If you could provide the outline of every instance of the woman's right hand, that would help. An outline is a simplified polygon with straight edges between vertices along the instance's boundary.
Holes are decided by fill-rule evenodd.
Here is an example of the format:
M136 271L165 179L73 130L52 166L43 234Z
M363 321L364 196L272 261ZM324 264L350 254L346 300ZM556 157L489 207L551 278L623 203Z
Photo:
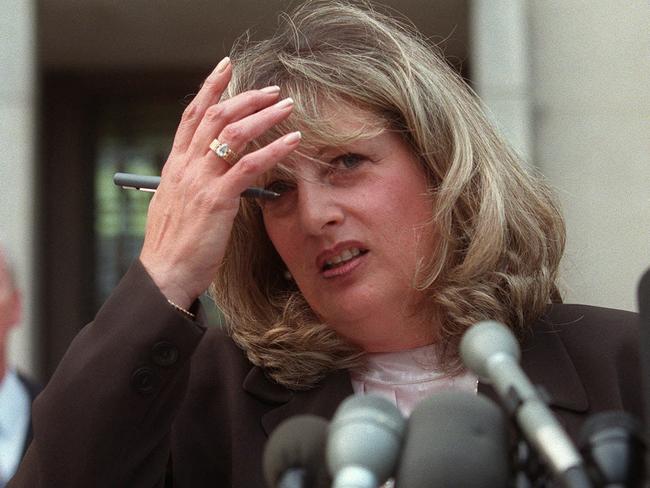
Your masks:
M171 152L164 166L160 184L149 206L144 242L140 257L141 262L166 298L185 309L209 286L223 258L239 204L240 194L264 173L293 151L300 142L300 133L288 134L249 154L242 154L247 143L290 115L293 104L290 99L279 100L279 87L273 87L245 92L223 101L219 101L232 75L232 67L228 58L224 58L206 80L199 92L184 112L175 136ZM208 147L215 138L243 156L232 167Z

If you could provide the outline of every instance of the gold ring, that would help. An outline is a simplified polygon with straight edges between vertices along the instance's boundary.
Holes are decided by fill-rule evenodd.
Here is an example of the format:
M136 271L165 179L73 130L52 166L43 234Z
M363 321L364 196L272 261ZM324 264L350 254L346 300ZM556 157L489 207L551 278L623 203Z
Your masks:
M231 166L235 164L238 160L239 156L236 152L231 149L227 143L222 143L218 140L214 139L209 146L212 151L219 157L225 161Z

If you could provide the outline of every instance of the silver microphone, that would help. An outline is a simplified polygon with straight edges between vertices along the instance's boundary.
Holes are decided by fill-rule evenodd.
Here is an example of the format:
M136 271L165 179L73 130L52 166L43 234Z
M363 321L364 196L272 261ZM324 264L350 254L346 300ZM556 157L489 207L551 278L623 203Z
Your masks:
M540 455L555 476L565 487L591 486L581 456L562 427L522 370L519 365L520 353L519 345L513 334L506 326L495 321L483 321L472 326L463 336L460 346L461 356L465 366L481 378L492 383L499 396L506 404L514 398L517 402L514 413L516 421L527 440Z
M373 395L349 396L339 407L330 424L326 453L327 464L333 479L332 488L376 488L389 478L393 473L400 453L406 422L397 408L387 400Z

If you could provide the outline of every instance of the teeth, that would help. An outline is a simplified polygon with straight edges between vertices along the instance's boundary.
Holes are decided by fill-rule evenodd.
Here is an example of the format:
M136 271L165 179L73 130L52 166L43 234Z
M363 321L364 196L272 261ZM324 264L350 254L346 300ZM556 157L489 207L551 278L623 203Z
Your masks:
M357 248L350 248L352 249L347 249L343 251L338 255L326 261L326 266L331 266L336 265L349 260L359 255L362 252Z

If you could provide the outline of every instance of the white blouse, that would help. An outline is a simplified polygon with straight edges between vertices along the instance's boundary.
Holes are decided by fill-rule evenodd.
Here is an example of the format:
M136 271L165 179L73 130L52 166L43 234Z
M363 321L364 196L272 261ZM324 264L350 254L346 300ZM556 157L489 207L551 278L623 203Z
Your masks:
M405 417L409 416L418 403L438 391L445 390L458 390L477 393L478 379L473 373L466 372L453 376L442 372L436 367L438 354L437 346L433 344L405 351L382 353L368 353L366 365L363 369L350 370L352 383L355 394L375 394L383 397L394 403Z

